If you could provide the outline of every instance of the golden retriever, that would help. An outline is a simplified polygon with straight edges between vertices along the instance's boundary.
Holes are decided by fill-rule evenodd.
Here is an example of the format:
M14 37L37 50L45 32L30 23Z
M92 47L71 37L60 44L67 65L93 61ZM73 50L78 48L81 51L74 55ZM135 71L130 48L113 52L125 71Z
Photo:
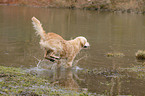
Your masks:
M67 67L72 67L72 64L74 59L81 49L86 48L90 46L89 43L88 43L86 38L81 36L77 37L76 38L72 40L68 40L68 41L63 39L60 35L53 33L47 33L47 35L43 29L42 25L39 20L34 17L32 17L32 20L33 26L36 31L37 35L40 35L41 38L39 44L40 42L40 46L45 49L45 51L44 58L49 60L52 61L63 59L66 59L66 63Z

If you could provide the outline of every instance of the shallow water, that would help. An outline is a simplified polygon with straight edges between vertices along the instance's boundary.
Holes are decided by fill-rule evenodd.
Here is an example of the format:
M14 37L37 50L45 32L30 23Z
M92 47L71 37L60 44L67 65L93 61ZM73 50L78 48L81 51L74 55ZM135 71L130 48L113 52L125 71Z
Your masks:
M20 67L28 69L33 70L37 67L38 61L37 59L43 59L43 51L40 47L38 42L40 38L36 35L31 23L31 18L34 16L38 18L41 22L46 32L54 32L60 35L65 39L69 40L74 38L78 36L85 36L88 40L91 46L90 49L81 51L74 61L79 60L77 63L77 68L84 70L74 70L75 69L68 70L64 69L52 70L48 69L40 71L36 70L40 76L49 80L53 83L51 84L62 86L68 89L71 89L79 91L81 90L91 92L91 93L112 95L130 95L143 96L145 93L144 91L145 87L145 79L139 78L136 72L119 71L120 69L129 68L136 65L140 64L135 57L135 52L140 49L145 49L145 31L145 16L141 14L125 14L115 13L101 12L82 10L56 9L22 7L8 6L0 6L0 65L9 66ZM121 52L126 56L120 57L109 58L104 55L109 52ZM97 70L97 73L93 73L84 71L85 70L93 70L93 69ZM80 61L79 59L85 56ZM50 63L48 61L48 66Z

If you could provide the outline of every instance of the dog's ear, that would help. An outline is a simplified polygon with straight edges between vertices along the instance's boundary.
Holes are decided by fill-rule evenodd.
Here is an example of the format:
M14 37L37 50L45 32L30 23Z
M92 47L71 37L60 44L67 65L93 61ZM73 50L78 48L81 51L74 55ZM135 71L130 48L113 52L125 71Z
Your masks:
M88 43L86 38L81 36L76 38L79 40L81 48L86 48L90 46L89 43Z
M84 37L79 37L80 44L81 48L85 48L85 49L89 47L91 45L86 41L88 40Z
M84 47L87 41L85 41L87 40L83 38L79 38L81 47Z

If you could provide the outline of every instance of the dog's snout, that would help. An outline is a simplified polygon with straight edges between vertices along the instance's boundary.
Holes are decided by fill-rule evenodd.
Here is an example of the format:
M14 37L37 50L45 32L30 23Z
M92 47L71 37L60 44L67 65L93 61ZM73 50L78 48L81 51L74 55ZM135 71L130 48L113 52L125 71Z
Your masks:
M89 46L91 45L87 42L84 46L90 47Z
M84 46L83 48L88 48L88 46Z
M88 48L90 45L88 42L82 47L84 48Z

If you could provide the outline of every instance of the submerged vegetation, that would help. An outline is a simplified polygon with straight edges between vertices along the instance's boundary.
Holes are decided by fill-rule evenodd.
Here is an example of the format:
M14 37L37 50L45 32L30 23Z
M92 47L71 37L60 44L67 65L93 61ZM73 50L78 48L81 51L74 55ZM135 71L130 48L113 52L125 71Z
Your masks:
M135 54L136 58L140 60L145 60L145 50L138 50Z
M39 7L47 7L64 8L74 8L85 9L94 10L98 10L103 11L101 10L110 11L117 11L133 13L144 13L145 11L145 1L143 0L1 0L0 3L1 4L6 4L11 5L9 4L18 5L32 6Z
M126 68L127 71L133 73L131 74L135 73L136 74L136 78L141 79L145 79L145 63L144 62L140 65L134 65L134 66L130 68Z
M48 80L38 77L37 74L32 74L25 72L26 71L19 68L7 67L0 66L0 95L7 95L12 96L17 95L17 96L21 95L26 96L37 96L41 95L50 96L87 96L92 94L86 93L80 93L72 91L68 91L61 88L56 87L52 86L51 85Z

